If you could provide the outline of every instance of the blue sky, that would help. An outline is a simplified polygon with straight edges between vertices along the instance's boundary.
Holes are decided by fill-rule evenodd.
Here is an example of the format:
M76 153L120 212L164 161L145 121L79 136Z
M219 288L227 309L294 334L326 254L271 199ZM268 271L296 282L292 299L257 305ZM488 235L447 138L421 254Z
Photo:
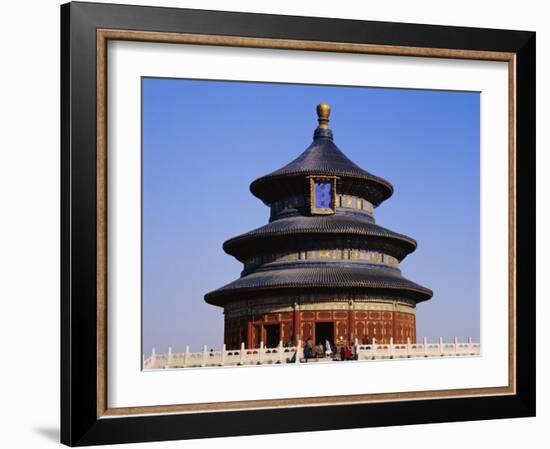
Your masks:
M204 344L218 348L223 342L223 309L204 303L203 294L238 278L243 265L222 251L222 243L229 238L268 223L269 209L248 191L251 181L284 165L299 155L311 142L316 123L315 106L325 101L332 106L331 124L336 144L359 166L390 181L394 187L394 195L375 210L377 224L417 239L419 248L400 265L404 276L434 290L434 298L419 305L417 311L417 336L435 340L440 336L479 339L479 269L480 100L479 93L369 88L160 79L144 78L143 83L143 351L148 354L153 346L163 352L169 346L182 351L187 343L196 351Z

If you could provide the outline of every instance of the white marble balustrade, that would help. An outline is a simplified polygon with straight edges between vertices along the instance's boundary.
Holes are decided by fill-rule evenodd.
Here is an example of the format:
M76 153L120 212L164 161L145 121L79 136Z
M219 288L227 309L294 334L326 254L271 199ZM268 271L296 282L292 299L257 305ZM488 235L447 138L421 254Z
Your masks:
M244 342L239 349L227 350L224 344L220 350L211 350L205 345L201 352L190 352L188 345L185 352L175 352L169 347L167 353L157 354L154 347L148 357L143 357L143 370L226 366L301 363L305 362L303 348L299 346L284 347L281 341L278 346L273 348L266 348L262 342L259 348L245 348ZM455 337L452 342L444 342L441 337L437 343L428 343L426 339L419 343L411 343L409 338L406 344L393 344L392 338L388 344L378 344L375 339L372 344L360 344L356 341L352 348L354 359L359 361L388 359L450 357L480 356L480 344L472 342L470 337L467 342L461 342ZM339 362L337 354L336 356L308 359L308 363L317 362L322 363Z

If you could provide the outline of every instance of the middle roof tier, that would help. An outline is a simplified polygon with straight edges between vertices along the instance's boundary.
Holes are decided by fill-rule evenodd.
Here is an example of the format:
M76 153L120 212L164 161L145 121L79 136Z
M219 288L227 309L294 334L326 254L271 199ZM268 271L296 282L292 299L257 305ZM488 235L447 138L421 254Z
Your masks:
M235 257L242 262L252 256L268 252L313 247L319 243L328 248L336 243L348 240L359 241L362 247L372 249L394 257L400 261L415 250L417 245L415 240L407 236L392 231L378 225L367 219L361 217L335 214L322 216L294 216L273 221L268 224L230 239L224 243L223 248L225 252Z

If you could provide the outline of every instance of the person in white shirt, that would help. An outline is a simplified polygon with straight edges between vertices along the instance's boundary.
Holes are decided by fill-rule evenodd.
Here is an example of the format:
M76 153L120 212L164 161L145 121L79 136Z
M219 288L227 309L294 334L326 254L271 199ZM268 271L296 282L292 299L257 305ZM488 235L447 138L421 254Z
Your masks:
M330 343L327 338L327 340L325 340L325 353L328 358L332 353L332 349Z

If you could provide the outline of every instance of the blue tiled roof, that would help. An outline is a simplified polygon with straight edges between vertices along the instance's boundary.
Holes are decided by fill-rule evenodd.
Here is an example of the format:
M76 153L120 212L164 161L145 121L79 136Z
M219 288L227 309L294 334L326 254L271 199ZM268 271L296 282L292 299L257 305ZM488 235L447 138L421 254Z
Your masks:
M343 265L339 267L329 266L325 268L319 267L300 267L298 263L294 268L259 270L238 279L220 288L205 295L205 299L209 304L222 305L229 301L237 299L244 293L270 292L276 294L278 290L287 288L292 289L302 288L317 291L321 289L342 288L349 290L375 290L413 298L418 302L431 298L433 294L431 290L421 286L405 278L397 271L361 267L357 268Z
M251 192L256 196L264 200L274 199L276 192L290 178L298 176L302 178L307 175L323 175L338 176L364 184L365 195L375 206L389 197L393 194L393 187L389 182L362 169L353 162L335 145L331 138L316 138L310 146L296 159L283 167L253 181L250 187Z
M409 237L386 229L358 216L340 215L326 215L324 216L295 216L276 220L256 229L228 240L224 244L224 249L227 253L236 257L240 256L244 247L254 247L256 252L271 238L284 236L295 237L302 235L317 235L323 237L333 236L352 237L361 237L365 239L380 239L391 240L394 245L400 248L399 254L392 254L399 259L414 251L416 247L416 241Z

